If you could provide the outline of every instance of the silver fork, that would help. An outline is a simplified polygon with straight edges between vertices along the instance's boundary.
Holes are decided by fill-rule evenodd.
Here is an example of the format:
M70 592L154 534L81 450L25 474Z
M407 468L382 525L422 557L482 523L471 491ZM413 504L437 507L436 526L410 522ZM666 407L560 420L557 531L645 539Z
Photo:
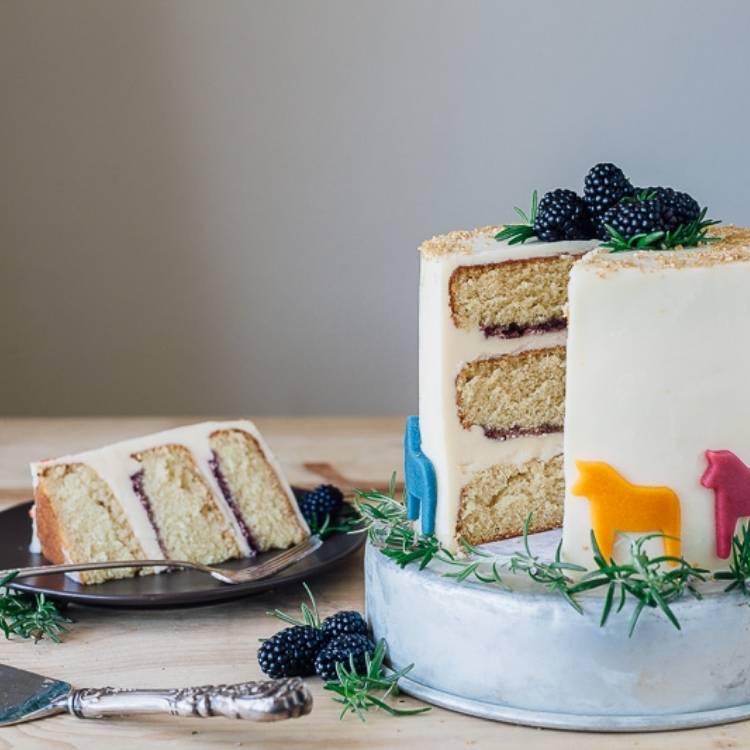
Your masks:
M62 564L28 567L18 569L0 570L0 578L12 572L17 572L14 580L28 577L55 573L78 572L121 568L160 567L172 567L193 569L210 575L215 579L223 583L233 585L246 583L266 578L299 561L319 548L323 541L317 536L312 536L299 544L286 550L259 564L253 565L237 570L216 567L188 561L170 560L133 560Z

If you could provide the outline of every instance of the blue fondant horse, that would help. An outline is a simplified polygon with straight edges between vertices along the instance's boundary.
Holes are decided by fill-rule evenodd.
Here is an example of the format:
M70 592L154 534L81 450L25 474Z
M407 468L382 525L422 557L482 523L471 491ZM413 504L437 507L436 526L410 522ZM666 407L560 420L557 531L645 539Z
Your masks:
M437 497L437 484L434 468L431 461L421 450L421 437L418 416L408 416L406 422L404 442L405 460L405 487L407 495L407 517L411 520L415 520L421 517L422 534L434 534Z

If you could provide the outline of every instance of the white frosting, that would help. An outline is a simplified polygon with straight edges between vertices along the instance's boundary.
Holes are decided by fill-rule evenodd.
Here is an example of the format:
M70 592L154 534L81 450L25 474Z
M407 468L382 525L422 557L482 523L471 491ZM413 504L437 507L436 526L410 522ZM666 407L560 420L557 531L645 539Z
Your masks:
M93 469L109 486L120 503L136 537L148 559L164 559L155 531L139 498L134 491L130 477L142 467L131 455L162 445L178 444L187 448L191 453L201 474L232 531L243 556L251 555L251 549L240 527L217 482L209 462L213 458L209 440L210 435L217 430L238 429L247 432L257 441L267 460L278 477L303 528L309 529L299 510L291 489L284 477L278 462L254 424L248 419L199 423L124 441L101 448L31 464L32 479L36 487L39 470L56 464L83 463Z
M669 266L667 257L656 259L656 253L642 254L607 255L607 268L591 254L574 267L570 279L565 432L565 468L566 488L563 548L567 560L591 567L590 530L592 526L589 501L569 492L577 477L576 460L606 461L633 484L668 486L680 497L682 522L682 554L689 562L714 569L727 565L715 555L714 493L699 483L706 466L705 450L728 449L750 464L750 348L747 343L750 314L750 263L738 262L677 268ZM622 560L628 540L621 534L615 555ZM663 549L660 541L653 542L657 550Z
M499 463L519 466L534 458L546 460L562 452L562 435L558 433L509 439L504 441L486 438L480 427L464 428L459 421L456 404L455 379L462 366L472 360L533 349L562 345L566 339L566 331L533 333L517 338L486 337L481 329L464 330L455 326L451 315L449 285L451 275L457 267L531 258L580 253L593 248L597 243L592 241L545 243L534 241L511 246L506 242L497 242L490 233L474 237L464 246L469 252L422 256L419 313L419 410L423 452L432 461L436 473L438 492L435 532L440 541L448 547L455 548L455 531L461 490L476 472Z

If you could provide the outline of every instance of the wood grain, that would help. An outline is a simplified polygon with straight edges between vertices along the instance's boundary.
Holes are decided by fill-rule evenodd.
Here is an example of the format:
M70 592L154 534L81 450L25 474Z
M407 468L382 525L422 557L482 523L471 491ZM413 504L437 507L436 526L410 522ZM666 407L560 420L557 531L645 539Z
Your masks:
M443 748L502 748L594 750L627 748L677 750L750 747L750 722L700 730L644 735L596 735L529 729L475 719L435 708L429 715L397 719L374 713L364 725L353 717L338 721L338 708L316 679L309 679L316 700L312 714L301 719L264 725L220 719L184 720L161 717L99 721L59 717L0 730L0 749L116 750L146 747L159 749L249 747L269 749L304 748L325 750L408 747L412 750ZM71 606L75 624L64 644L0 641L0 661L70 681L77 686L170 687L261 678L255 656L259 639L273 634L279 625L264 612L275 607L293 611L302 597L301 587L294 586L235 602L199 608L156 611L122 611ZM382 486L401 463L401 418L373 419L304 419L256 419L294 483L311 486L321 481L353 481ZM0 419L0 505L8 506L30 496L27 462L196 420L192 419ZM311 583L324 616L341 609L363 608L362 561L361 553ZM404 697L404 705L419 705Z

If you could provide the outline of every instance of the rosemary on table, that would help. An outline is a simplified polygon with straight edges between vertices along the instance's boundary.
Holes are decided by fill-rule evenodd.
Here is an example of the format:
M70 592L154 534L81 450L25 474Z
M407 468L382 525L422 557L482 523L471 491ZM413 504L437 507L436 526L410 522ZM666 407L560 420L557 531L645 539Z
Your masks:
M535 237L534 224L537 216L538 208L538 193L535 189L532 194L531 207L528 214L518 207L514 207L515 211L521 219L522 223L508 225L495 235L495 240L500 241L509 240L509 245L522 244L526 241Z
M29 595L12 589L8 586L16 576L17 572L11 572L0 579L0 630L8 640L13 635L26 639L30 638L37 642L43 638L48 638L59 644L63 635L68 632L67 624L72 621L60 612L54 603L50 601L42 594Z
M348 667L341 663L336 664L337 680L325 682L324 689L335 693L333 700L341 704L342 708L339 719L343 719L350 712L356 714L360 720L365 721L365 713L373 709L380 709L393 716L407 716L420 714L430 711L430 707L423 707L412 709L401 709L389 703L389 699L398 695L398 680L405 676L414 666L410 665L400 670L386 673L383 667L386 651L386 640L380 639L372 656L365 654L365 669L363 674L357 673L352 656Z
M730 581L724 590L728 592L737 590L746 596L750 596L750 524L745 523L742 528L740 534L733 536L731 553L729 561L729 569L716 572L714 576L716 580Z
M300 613L301 617L297 618L291 616L278 609L275 609L266 613L292 626L309 626L317 629L321 629L321 620L316 601L307 583L303 582L303 587L310 601L310 605L304 602L300 603Z

